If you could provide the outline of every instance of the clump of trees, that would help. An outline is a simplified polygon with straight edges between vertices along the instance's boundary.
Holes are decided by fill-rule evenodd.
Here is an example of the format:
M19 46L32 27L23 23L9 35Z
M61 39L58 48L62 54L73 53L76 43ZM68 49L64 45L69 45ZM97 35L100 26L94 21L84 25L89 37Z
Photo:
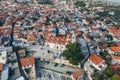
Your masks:
M80 44L76 42L72 43L71 43L66 46L66 50L63 51L62 56L66 58L68 60L69 60L70 63L74 65L78 65L83 59L83 56L80 48Z
M72 21L67 17L65 19L65 22L69 22L68 23Z
M74 4L78 7L85 7L87 5L82 1L78 1Z
M101 55L105 58L109 55L108 50L104 50L102 54Z
M119 77L115 75L115 70L114 72L111 68L107 68L104 73L103 77L105 78L103 79L110 80L119 80Z
M40 0L39 4L53 4L52 0Z
M106 35L106 36L108 39L109 40L113 40L113 39L112 35L108 35L110 34Z

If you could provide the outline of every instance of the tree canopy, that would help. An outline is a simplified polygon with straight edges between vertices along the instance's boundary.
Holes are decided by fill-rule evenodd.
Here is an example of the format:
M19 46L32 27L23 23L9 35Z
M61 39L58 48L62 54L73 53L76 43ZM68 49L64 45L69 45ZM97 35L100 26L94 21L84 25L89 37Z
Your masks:
M119 80L119 77L114 75L113 77L107 78L107 80Z
M108 50L104 50L104 53L103 51L102 55L105 59L107 55L108 56L109 55Z
M52 0L42 0L38 3L43 4L53 4Z
M85 7L87 5L82 1L78 1L74 4L78 7L80 6L81 7Z
M114 71L110 68L107 68L104 73L104 78L106 78L106 79L109 78L114 75ZM108 79L108 80L109 80L110 79Z
M76 42L69 44L66 46L66 50L63 51L62 56L66 58L68 60L69 60L70 63L74 65L78 65L83 59L82 52L81 54L80 44L79 44Z

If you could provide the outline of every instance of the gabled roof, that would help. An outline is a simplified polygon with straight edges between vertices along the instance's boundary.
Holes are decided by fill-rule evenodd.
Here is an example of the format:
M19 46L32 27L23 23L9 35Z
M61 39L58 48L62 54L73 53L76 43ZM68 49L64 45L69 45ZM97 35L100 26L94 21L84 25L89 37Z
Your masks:
M72 74L73 78L78 78L82 76L83 75L83 71L79 71L75 72Z
M66 45L67 43L67 39L64 37L59 37L50 36L46 37L46 42L57 44L59 44Z
M110 69L117 70L119 67L120 69L120 65L116 63L117 64L115 64L109 67L112 68Z
M94 63L98 65L99 64L103 62L103 59L95 54L91 54L89 57L89 61L90 60Z
M112 46L114 47L110 47L110 50L113 51L120 51L120 47Z
M116 46L119 47L120 47L120 43L117 43Z
M22 67L23 66L33 65L35 61L34 62L34 57L29 57L25 58L22 58L20 59Z
M3 64L1 63L0 63L0 70L1 72L3 68Z
M112 56L112 58L116 60L120 60L120 56Z
M78 30L74 30L74 34L79 34L82 33Z

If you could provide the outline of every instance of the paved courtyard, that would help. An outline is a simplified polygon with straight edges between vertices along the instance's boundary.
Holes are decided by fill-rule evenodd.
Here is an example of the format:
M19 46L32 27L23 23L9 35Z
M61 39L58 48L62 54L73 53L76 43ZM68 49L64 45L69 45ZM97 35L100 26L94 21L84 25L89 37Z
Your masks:
M71 75L73 72L79 71L79 69L77 68L75 68L61 64L52 63L43 61L38 61L37 64L37 69L36 67L37 71L36 69L37 75L37 80L72 80Z
M70 75L74 72L79 71L79 70L80 69L71 67L61 64L51 63L43 62L39 62L38 65L39 67L43 68L54 71L60 73Z
M72 78L68 76L62 75L64 74L59 74L59 73L48 70L42 69L39 70L40 74L39 72L40 75L41 76L36 79L39 80L72 80Z
M54 57L58 57L59 56L58 52L59 54L59 51L50 49L51 48L47 48L40 45L35 45L37 46L33 46L27 47L27 51L29 51L29 54L33 54L35 58L48 59L46 60L50 59L54 59Z

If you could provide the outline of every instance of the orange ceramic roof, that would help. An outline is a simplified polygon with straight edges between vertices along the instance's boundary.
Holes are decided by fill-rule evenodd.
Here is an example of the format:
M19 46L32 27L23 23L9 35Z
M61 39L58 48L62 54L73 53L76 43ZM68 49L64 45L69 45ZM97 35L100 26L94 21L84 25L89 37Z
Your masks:
M78 78L79 77L84 73L81 71L77 71L79 72L75 72L71 75L73 75L73 78Z
M108 28L110 32L114 35L120 34L120 30L113 26L111 26Z
M120 47L115 47L117 46L113 47L110 47L110 50L113 51L120 51Z
M92 28L90 29L94 31L95 30L99 30L101 28Z
M112 20L108 17L105 18L106 21L110 20Z
M75 24L70 24L70 27L75 27Z
M99 63L103 62L103 59L98 56L95 54L91 54L89 58L89 61L90 59L93 63L97 64L101 64Z
M89 34L87 34L84 36L88 39L90 39L90 38Z
M23 66L33 65L35 61L34 62L34 57L29 57L25 58L22 58L20 59L22 67Z
M116 69L120 68L119 64L115 64L110 67L110 68L114 70L118 70Z
M71 33L69 31L67 34L67 38L70 38L71 37Z
M120 60L120 56L112 56L112 58L116 60Z
M120 30L110 30L110 32L114 35L120 34Z
M41 33L45 34L44 35L52 34L52 31L45 31Z
M3 65L4 64L0 63L0 71L2 71Z
M120 44L116 44L116 46L120 47Z
M54 43L57 44L61 44L65 45L67 42L66 38L64 37L58 37L50 36L46 38L46 42Z
M36 39L36 37L32 35L27 35L27 40L30 41L35 41Z
M80 31L78 30L74 30L75 35L76 34L80 34Z

